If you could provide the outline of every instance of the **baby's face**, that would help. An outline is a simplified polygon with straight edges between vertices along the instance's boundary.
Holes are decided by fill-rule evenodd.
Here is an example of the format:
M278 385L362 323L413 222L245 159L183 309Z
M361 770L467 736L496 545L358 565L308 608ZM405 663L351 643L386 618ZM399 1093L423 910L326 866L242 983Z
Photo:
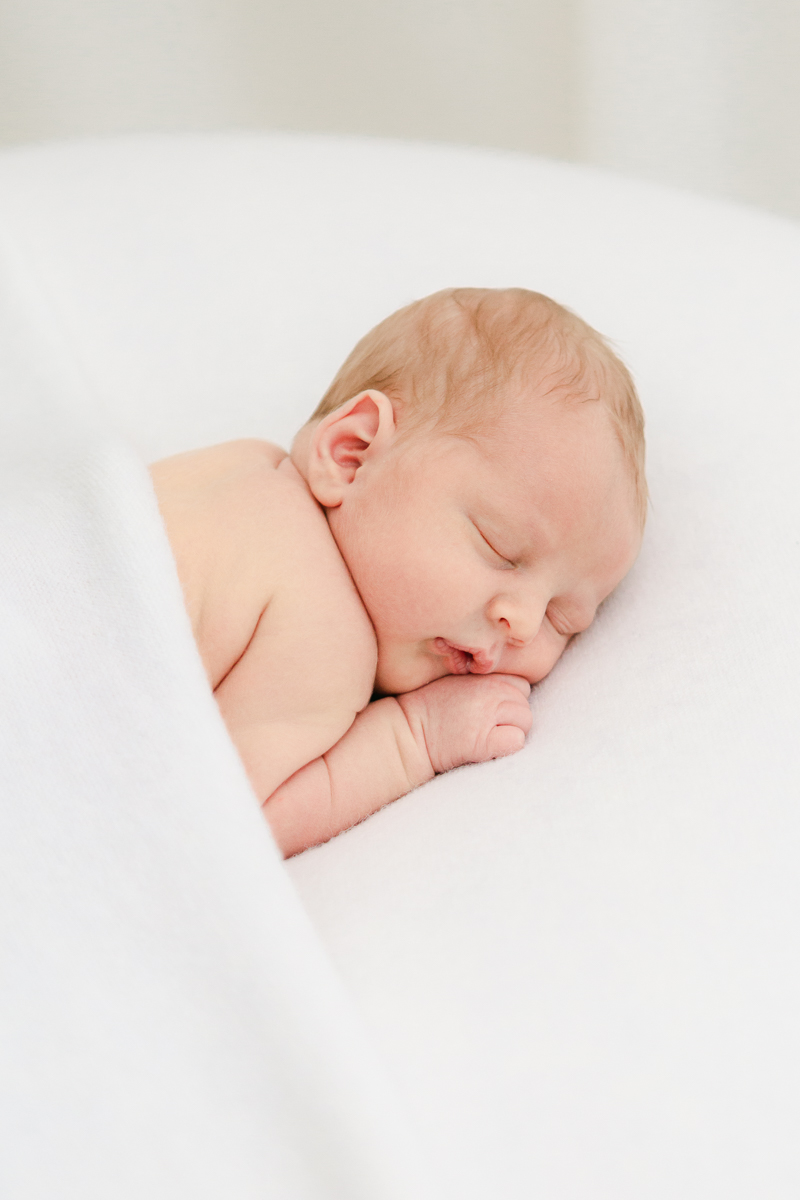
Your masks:
M589 627L599 605L630 569L641 541L630 475L605 408L598 402L572 403L545 400L522 413L510 405L486 436L473 440L431 433L397 443L361 466L340 507L328 510L331 528L373 622L378 642L377 688L389 694L410 691L447 674L502 672L522 676L534 684L548 674L573 636Z

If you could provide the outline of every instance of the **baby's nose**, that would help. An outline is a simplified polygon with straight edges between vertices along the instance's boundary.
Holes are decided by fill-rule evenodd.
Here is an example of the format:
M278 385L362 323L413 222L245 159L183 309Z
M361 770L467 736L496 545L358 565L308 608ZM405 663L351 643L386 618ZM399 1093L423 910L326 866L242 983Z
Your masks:
M532 642L541 627L546 605L516 600L510 596L499 596L491 603L487 616L500 628L508 643L517 646L524 646Z

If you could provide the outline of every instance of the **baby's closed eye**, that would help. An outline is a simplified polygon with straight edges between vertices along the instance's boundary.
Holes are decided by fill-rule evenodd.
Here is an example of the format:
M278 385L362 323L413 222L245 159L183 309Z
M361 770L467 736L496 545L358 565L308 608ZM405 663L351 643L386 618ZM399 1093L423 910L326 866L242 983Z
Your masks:
M483 542L497 562L509 568L514 568L518 565L516 561L504 554L497 546L496 542L473 520L472 523Z

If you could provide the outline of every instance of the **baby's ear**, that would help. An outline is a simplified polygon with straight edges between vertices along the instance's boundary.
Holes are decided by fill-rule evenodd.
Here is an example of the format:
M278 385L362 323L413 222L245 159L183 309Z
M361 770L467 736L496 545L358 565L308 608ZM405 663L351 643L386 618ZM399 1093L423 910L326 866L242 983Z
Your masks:
M325 507L336 507L341 503L347 488L354 480L359 469L367 460L381 453L391 442L395 433L394 411L391 402L384 393L372 389L358 394L321 420L312 434L307 470L307 482L316 499Z

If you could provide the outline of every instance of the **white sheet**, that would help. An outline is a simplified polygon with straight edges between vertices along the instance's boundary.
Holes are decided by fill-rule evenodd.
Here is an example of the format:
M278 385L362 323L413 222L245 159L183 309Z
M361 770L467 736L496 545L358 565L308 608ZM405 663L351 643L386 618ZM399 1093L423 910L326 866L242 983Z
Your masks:
M339 839L292 862L288 872L450 1196L527 1198L796 1197L798 1190L798 841L798 434L797 330L800 319L800 230L776 219L580 169L506 155L341 139L235 136L135 140L8 154L0 165L0 206L25 275L32 320L61 340L78 380L63 402L123 432L146 457L245 433L288 440L359 333L409 298L445 285L518 283L553 293L615 339L636 372L648 412L653 507L643 557L625 585L534 698L535 732L519 757L440 778ZM232 773L226 802L208 800L208 859L188 872L202 891L214 830L240 793ZM164 901L158 893L141 954L161 953L153 922ZM238 914L212 944L236 943ZM193 1069L195 1042L169 1077ZM239 1046L258 1038L247 1025Z

